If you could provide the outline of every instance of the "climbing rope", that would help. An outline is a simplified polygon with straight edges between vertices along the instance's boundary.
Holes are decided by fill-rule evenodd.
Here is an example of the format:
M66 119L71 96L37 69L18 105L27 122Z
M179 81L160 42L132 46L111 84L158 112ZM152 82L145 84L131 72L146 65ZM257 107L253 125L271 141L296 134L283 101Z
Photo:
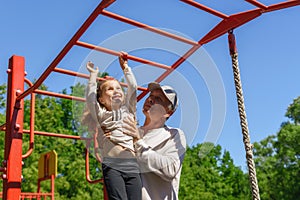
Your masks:
M233 70L236 93L237 98L239 115L240 119L240 123L242 130L244 146L245 146L247 163L249 174L249 179L251 187L252 193L252 199L255 200L260 200L259 190L256 175L255 165L253 160L252 145L250 142L250 140L246 115L244 101L242 86L238 61L238 52L237 54L235 39L232 31L230 31L228 36L230 53L232 60L232 66Z

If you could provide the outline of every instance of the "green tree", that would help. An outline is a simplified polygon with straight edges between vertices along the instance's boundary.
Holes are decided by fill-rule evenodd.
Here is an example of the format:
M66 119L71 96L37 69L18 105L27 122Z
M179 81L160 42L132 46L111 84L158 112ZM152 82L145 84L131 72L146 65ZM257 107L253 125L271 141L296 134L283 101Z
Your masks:
M0 85L0 111L4 111L2 112L0 112L0 126L5 123L5 115L4 113L6 105L6 85L4 84L2 85Z
M298 98L294 99L292 104L289 106L285 115L287 117L296 125L299 125L300 119L300 95Z
M2 85L0 85L0 126L4 124L5 124L6 117L5 114L6 98L6 85L4 84ZM3 144L4 147L4 145L5 132L0 130L0 144ZM0 155L0 160L3 161L4 157L4 148L1 148ZM3 184L2 179L1 179L0 183L1 185Z
M258 182L260 193L261 199L275 199L273 192L274 185L276 184L275 180L272 178L275 176L276 172L274 169L278 162L276 156L275 158L276 151L274 148L275 141L276 137L272 135L273 136L269 136L265 139L259 142L255 142L253 152L255 157L256 171Z
M1 86L0 84L0 110L4 109L6 105L6 95L5 97L6 93L6 84L2 84Z
M286 114L290 121L282 123L280 130L276 135L270 136L258 143L254 143L254 152L259 184L262 199L291 200L300 198L300 149L299 145L300 139L300 128L299 124L300 114L300 102L298 96L288 108Z
M250 199L250 191L247 177L238 167L234 166L233 161L228 151L224 151L222 155L222 150L220 145L215 146L211 143L203 143L191 148L188 148L186 154L183 164L179 195L180 199L192 200L197 199L209 200L210 199L214 200L243 199Z
M6 117L4 113L5 113L6 103L6 86L7 85L3 84L1 85L0 86L0 112L1 110L0 115L0 125L4 124L5 123L5 119Z

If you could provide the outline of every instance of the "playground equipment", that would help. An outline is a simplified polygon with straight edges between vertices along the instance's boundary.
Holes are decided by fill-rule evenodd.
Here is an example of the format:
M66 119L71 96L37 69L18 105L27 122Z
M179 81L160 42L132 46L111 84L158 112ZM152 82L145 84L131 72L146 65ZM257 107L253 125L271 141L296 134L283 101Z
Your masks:
M55 179L57 175L57 155L55 151L56 150L53 150L48 152L41 154L39 159L38 166L38 178L37 182L38 188L36 193L30 192L32 193L25 192L21 192L20 194L20 198L18 199L36 199L38 200L43 199L47 199L48 196L52 200L54 200L54 193ZM41 192L41 182L44 181L48 181L46 180L50 180L51 191L49 192ZM2 197L2 192L1 195Z
M8 77L6 123L0 126L0 130L5 130L5 147L4 160L1 169L3 181L3 199L20 199L21 193L22 160L30 155L33 150L34 142L34 135L40 135L54 137L58 137L78 140L83 138L76 136L53 133L42 132L34 129L34 112L35 94L39 94L85 102L84 98L65 95L37 89L53 71L54 72L72 76L77 76L83 78L88 78L88 75L56 67L71 49L75 46L81 47L113 55L118 56L120 52L80 41L81 37L100 14L102 15L146 30L191 45L191 48L170 66L169 66L146 59L128 55L128 59L138 62L161 68L165 70L155 81L160 82L180 66L189 57L202 46L223 35L228 33L229 46L232 59L234 78L240 118L248 168L252 194L253 199L257 200L260 199L258 186L252 152L244 104L243 94L238 63L238 59L233 30L260 16L265 13L300 5L300 0L292 0L270 5L266 5L255 0L246 0L247 3L252 4L255 8L244 12L228 15L191 0L180 0L183 2L198 9L220 18L222 20L215 26L203 37L198 41L194 41L159 29L105 10L108 7L116 1L114 0L102 0L99 4L70 40L34 84L25 78L25 59L20 56L12 56L9 61ZM31 94L30 130L23 130L23 99ZM22 133L30 133L30 145L26 154L22 155ZM101 182L101 180L92 180L89 178L88 161L88 156L86 156L86 178L88 182L93 183ZM147 88L139 87L140 93L138 100L144 97L147 92ZM24 83L29 85L28 89L24 92ZM89 139L94 141L94 138Z

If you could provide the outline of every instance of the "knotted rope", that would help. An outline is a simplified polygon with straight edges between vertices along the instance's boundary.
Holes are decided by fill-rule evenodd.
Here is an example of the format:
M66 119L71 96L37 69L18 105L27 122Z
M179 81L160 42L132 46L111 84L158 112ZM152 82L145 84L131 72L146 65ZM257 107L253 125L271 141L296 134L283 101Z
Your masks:
M230 53L232 60L232 66L233 70L235 87L238 105L238 108L240 120L240 124L242 129L243 139L244 144L246 153L247 164L249 173L249 179L251 187L252 193L252 199L255 200L260 200L259 190L256 175L255 165L253 160L252 145L250 142L250 140L246 115L244 101L242 86L238 61L238 52L237 54L235 39L232 31L230 31L228 36Z

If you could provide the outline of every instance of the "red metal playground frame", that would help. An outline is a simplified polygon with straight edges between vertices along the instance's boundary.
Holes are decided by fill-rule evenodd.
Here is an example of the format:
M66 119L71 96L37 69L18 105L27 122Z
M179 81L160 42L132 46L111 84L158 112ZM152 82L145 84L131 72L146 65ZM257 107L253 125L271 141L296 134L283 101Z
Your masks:
M161 68L165 70L155 81L160 82L164 79L178 67L190 56L203 45L227 33L229 34L229 44L231 50L236 51L235 46L235 42L232 33L233 30L260 16L265 13L300 5L300 0L292 0L274 4L268 6L255 0L245 0L256 8L254 9L230 15L225 14L192 0L180 0L191 6L195 7L212 15L219 17L221 21L216 25L203 37L198 41L194 41L156 28L105 10L108 7L116 0L102 0L70 40L34 84L25 78L25 59L20 56L12 56L9 61L7 92L7 100L6 123L0 126L0 130L5 132L5 145L4 160L1 168L3 183L3 199L16 200L21 198L22 160L29 156L33 150L35 135L57 137L69 139L84 139L79 136L42 132L34 129L34 112L35 94L39 94L85 102L84 98L65 95L47 91L39 90L38 88L50 74L54 72L72 76L76 76L88 79L88 75L75 72L56 67L66 55L74 46L78 46L112 55L118 56L120 52L80 41L81 37L99 15L102 15L161 35L191 45L191 48L170 66L148 60L130 55L128 55L128 59L153 66ZM30 130L23 130L23 116L24 98L31 94L30 125ZM30 133L30 146L26 154L22 155L22 134ZM89 175L88 152L86 153L86 178L88 182L93 183L99 182L102 180L90 180ZM140 100L147 92L146 88L139 87L140 93L137 100ZM258 188L252 187L253 199L259 199ZM29 85L28 89L24 92L24 83ZM93 138L87 139L85 140L93 140Z

